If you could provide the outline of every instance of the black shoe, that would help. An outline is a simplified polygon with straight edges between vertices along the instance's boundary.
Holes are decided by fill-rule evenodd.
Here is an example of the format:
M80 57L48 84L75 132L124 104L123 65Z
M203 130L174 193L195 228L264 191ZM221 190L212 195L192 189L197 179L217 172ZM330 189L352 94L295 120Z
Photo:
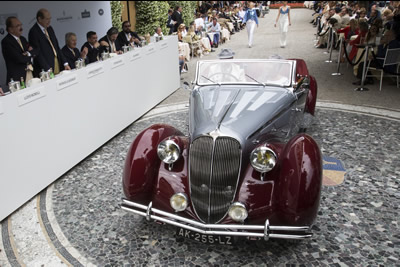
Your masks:
M352 83L354 85L361 85L361 80L359 80Z
M211 49L211 52L215 52L215 50L213 49Z

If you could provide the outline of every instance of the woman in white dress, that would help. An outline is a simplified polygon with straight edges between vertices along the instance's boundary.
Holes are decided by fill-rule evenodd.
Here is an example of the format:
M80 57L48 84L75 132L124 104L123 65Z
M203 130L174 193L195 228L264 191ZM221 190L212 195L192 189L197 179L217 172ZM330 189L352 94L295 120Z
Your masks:
M276 27L276 25L279 19L280 35L280 47L283 48L286 46L286 42L288 29L288 26L291 26L290 13L290 7L287 5L288 1L283 1L283 5L279 9L277 18L274 26Z

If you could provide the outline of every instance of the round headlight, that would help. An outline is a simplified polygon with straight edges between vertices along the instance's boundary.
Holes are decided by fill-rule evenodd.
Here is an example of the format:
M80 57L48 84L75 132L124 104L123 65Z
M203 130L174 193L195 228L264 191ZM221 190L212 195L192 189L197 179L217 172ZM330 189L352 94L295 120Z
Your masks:
M170 199L170 204L173 209L177 212L185 210L187 207L188 203L186 194L182 193L175 193Z
M258 147L251 152L250 159L251 164L254 169L262 173L268 172L273 169L276 164L277 160L276 154L270 148L264 147Z
M247 218L248 214L245 205L239 202L234 202L229 209L228 213L231 218L235 221L240 222L242 222Z
M180 155L180 149L179 147L174 141L170 140L164 140L158 145L157 152L159 159L168 164L171 164L178 160L178 159Z

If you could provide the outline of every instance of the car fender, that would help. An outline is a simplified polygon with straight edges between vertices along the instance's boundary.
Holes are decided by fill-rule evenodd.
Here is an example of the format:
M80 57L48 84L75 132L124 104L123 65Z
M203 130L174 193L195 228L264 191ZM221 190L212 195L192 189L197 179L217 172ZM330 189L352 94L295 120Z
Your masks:
M319 205L322 180L322 158L320 150L317 143L309 136L305 134L298 134L287 143L281 156L280 165L280 176L277 182L277 191L275 195L277 208L276 211L280 221L289 225L312 225L317 215Z
M131 145L126 160L123 175L123 187L124 193L128 200L134 200L140 203L147 204L151 201L154 187L157 178L161 160L157 156L157 147L160 142L165 139L172 136L184 136L180 131L173 127L165 124L155 124L144 130L135 138Z

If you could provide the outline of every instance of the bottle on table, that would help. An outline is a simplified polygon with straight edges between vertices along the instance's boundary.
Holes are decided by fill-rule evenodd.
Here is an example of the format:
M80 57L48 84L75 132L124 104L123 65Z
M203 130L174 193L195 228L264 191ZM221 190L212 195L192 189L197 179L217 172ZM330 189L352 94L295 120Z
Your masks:
M21 89L25 89L26 88L25 84L24 79L22 76L20 80L21 88Z

